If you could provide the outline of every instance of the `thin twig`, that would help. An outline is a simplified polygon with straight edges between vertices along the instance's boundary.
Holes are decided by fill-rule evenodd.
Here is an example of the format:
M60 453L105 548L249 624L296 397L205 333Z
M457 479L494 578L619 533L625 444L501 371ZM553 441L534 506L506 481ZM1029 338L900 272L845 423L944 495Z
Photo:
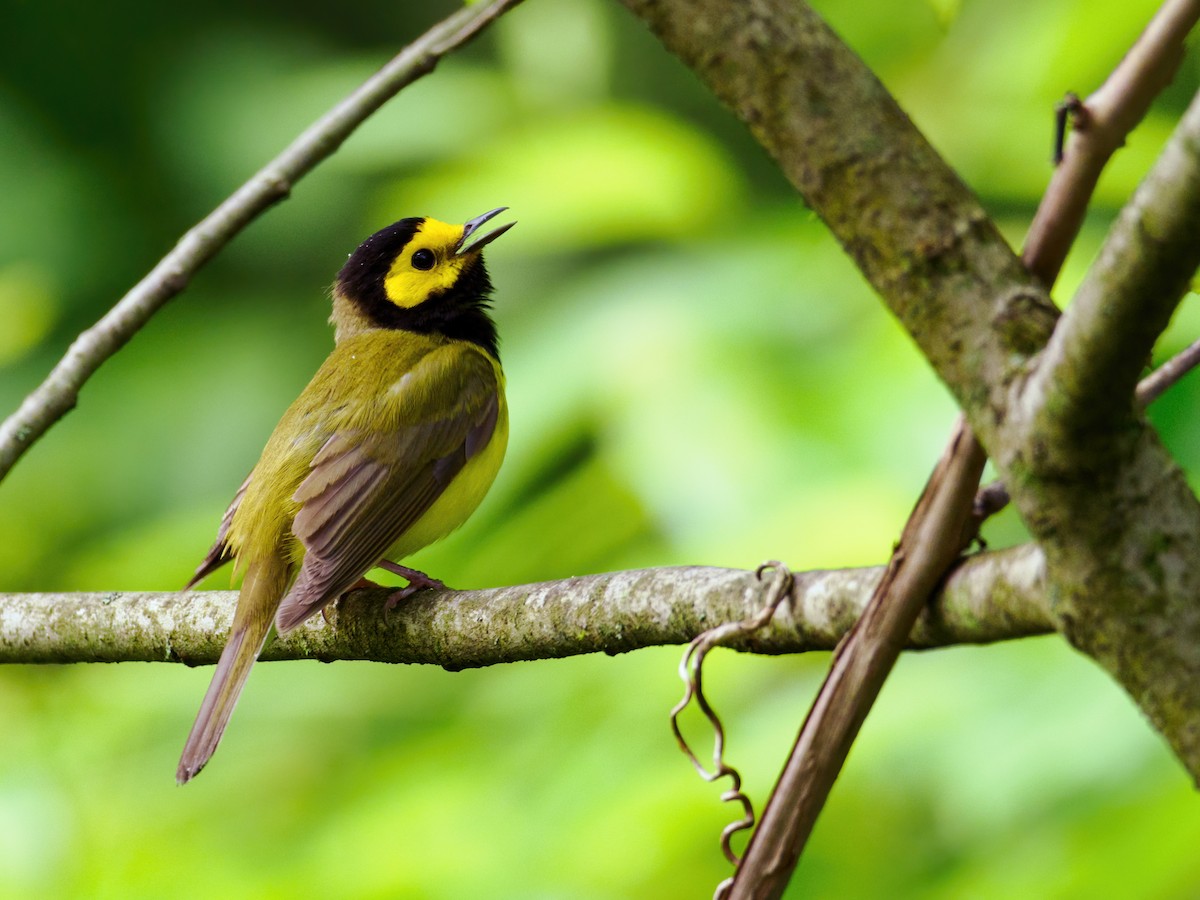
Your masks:
M1155 163L1113 223L1095 259L1022 390L1022 408L1028 411L1030 431L1054 450L1056 467L1084 468L1095 463L1105 451L1100 435L1124 430L1132 420L1138 379L1152 350L1189 287L1200 261L1200 93L1196 94Z
M1052 285L1079 231L1096 184L1109 159L1144 116L1154 98L1170 82L1183 56L1184 40L1200 16L1200 0L1166 0L1130 50L1100 88L1075 109L1076 125L1068 139L1063 165L1056 170L1031 225L1023 257L1028 269L1047 285Z
M288 196L295 183L331 154L365 120L404 87L433 70L440 58L469 41L500 16L522 0L481 0L454 13L422 35L309 128L290 145L181 238L177 245L96 324L80 335L44 381L0 427L0 481L36 440L76 405L80 388L102 363L118 351L169 300L184 289L190 278L239 232L272 205Z
M1139 404L1144 407L1152 403L1200 363L1200 340L1197 340L1161 365L1144 378L1139 384L1135 395Z

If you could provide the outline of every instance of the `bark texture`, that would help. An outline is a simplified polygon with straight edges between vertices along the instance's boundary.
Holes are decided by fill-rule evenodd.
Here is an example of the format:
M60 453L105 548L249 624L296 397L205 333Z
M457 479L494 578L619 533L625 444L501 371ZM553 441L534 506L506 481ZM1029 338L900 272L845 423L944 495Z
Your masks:
M1022 515L1045 553L1051 605L1071 642L1104 666L1140 704L1192 774L1200 778L1200 508L1180 471L1136 409L1133 395L1137 373L1200 261L1200 186L1195 177L1200 113L1193 105L1158 164L1120 219L1063 327L1043 289L1004 242L969 190L922 137L869 70L807 5L786 0L624 0L746 125L835 234L960 403L975 433L997 464Z
M261 659L354 659L396 663L429 663L453 669L596 652L619 653L654 645L686 643L710 626L750 618L764 605L767 586L748 571L703 567L681 567L591 575L556 582L473 591L422 592L389 614L384 609L388 589L359 591L333 607L328 623L319 615L267 648ZM0 594L0 663L151 662L215 663L223 647L238 595L232 591L188 593ZM1033 545L973 557L956 571L913 631L910 646L924 648L965 643L983 643L1049 632L1054 626L1042 603L1044 566L1040 552ZM767 628L732 647L771 655L833 648L858 617L884 569L873 568L797 573L790 599Z

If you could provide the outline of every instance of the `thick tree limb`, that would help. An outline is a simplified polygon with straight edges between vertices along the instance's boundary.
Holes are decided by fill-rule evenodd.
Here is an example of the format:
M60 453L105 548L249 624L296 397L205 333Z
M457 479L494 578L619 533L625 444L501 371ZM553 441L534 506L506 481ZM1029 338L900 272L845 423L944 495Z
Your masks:
M388 615L383 608L388 589L359 591L335 607L327 624L319 615L268 648L262 659L353 659L397 663L430 663L454 669L596 652L619 653L653 645L685 643L710 626L745 619L760 609L766 587L747 571L702 567L641 570L579 577L557 582L475 591L422 592ZM235 591L189 593L0 594L0 663L44 663L158 661L213 664L220 654L236 601ZM913 630L909 646L923 648L1004 640L1054 630L1045 604L1043 558L1034 545L974 556L958 568ZM873 568L797 573L791 601L783 606L769 627L736 646L757 653L777 654L832 649L856 621L884 569Z
M486 26L522 0L482 0L455 13L421 36L313 125L198 224L188 231L171 251L95 325L81 334L42 384L0 426L0 481L30 446L75 405L81 387L103 362L119 350L166 302L183 290L190 278L239 232L264 211L287 196L295 183L336 150L357 127L402 88L432 71L442 56L470 41Z
M986 448L1008 401L1010 386L1027 360L1047 340L1058 314L1042 288L1012 251L970 191L916 129L873 74L807 5L789 0L688 0L623 0L747 126L845 248L956 397Z
M969 522L975 535L986 516L1008 503L1002 482L993 487L991 505L985 492L972 502L987 457L961 415L953 436L906 526L885 577L864 611L862 620L843 644L803 726L729 892L729 898L779 897L784 889L853 742L934 582L947 570L960 551L960 530ZM1097 179L1110 157L1145 114L1153 97L1169 82L1183 54L1183 40L1200 12L1200 0L1169 0L1083 112L1092 113L1088 128L1075 135L1067 162L1058 166L1039 208L1021 258L1026 268L1050 289L1080 228Z
M725 10L713 3L692 3L672 16L670 3L624 0L742 118L840 239L958 398L985 440L994 440L1028 364L1046 340L1055 317L1051 305L1013 273L1011 254L996 246L969 199L878 84L809 10L761 0ZM845 655L839 655L734 880L731 897L776 897L782 893L803 841L889 664L857 679L848 676L860 662L884 659L907 616L914 614L921 597L897 583L879 593L866 614L897 628L879 627L877 640L857 630ZM1101 106L1100 139L1117 140L1082 159L1082 152L1057 174L1026 253L1026 263L1048 286L1075 237L1099 170L1173 72L1192 13L1172 0L1097 99ZM947 470L978 475L977 467L950 465L981 455L967 428L958 428L952 451L931 480L930 493L948 486ZM938 526L921 503L906 529L908 553L916 546L927 567L906 572L913 585L939 572L931 565L938 554L910 536ZM911 211L930 233L913 233L904 224ZM949 504L944 510L951 525L961 517L962 507ZM940 294L950 284L960 297ZM974 307L975 323L963 314Z
M1045 404L1046 395L1025 390L1057 316L1041 288L1003 244L974 201L873 79L861 77L862 66L807 7L782 0L749 0L740 4L695 0L684 7L662 0L624 0L747 124L848 250L955 395L977 435L995 460L1022 515L1046 551L1053 595L1063 607L1072 641L1103 664L1137 699L1195 777L1200 777L1200 617L1193 613L1200 586L1200 511L1185 481L1144 421L1130 414L1124 429L1098 445L1083 470L1058 465L1054 440L1063 433L1028 428L1039 415L1071 417L1076 411ZM1132 383L1125 397L1089 397L1090 402L1132 407ZM1157 259L1172 274L1180 267L1159 254ZM1166 189L1165 182L1154 178L1151 193Z
M1200 582L1200 507L1184 476L1136 408L1132 383L1149 347L1186 289L1186 280L1200 260L1200 100L1198 96L1132 203L1114 224L1097 263L1047 351L1045 363L1026 386L993 453L1016 505L1047 555L1055 599L1068 639L1110 671L1137 701L1200 783L1200 617L1196 613ZM1098 369L1096 359L1103 359L1109 368Z
M1159 366L1139 382L1135 395L1135 402L1139 408L1146 408L1200 364L1200 340L1196 340ZM974 517L979 527L988 518L1002 511L1012 501L1002 480L996 480L981 488L976 496Z
M1065 155L1057 165L1030 228L1021 256L1027 268L1048 287L1052 287L1081 227L1094 189L1105 166L1147 112L1151 103L1172 78L1184 53L1185 39L1200 19L1200 0L1167 0L1098 91L1080 104ZM1160 366L1137 386L1136 403L1145 408L1200 362L1200 341ZM1004 509L1010 498L1002 481L994 482L981 491L976 504L979 521Z

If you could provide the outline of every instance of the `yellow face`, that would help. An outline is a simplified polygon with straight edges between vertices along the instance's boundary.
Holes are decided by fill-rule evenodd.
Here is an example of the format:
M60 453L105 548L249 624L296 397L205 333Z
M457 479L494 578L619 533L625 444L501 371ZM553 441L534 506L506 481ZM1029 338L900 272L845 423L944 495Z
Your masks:
M384 289L388 300L400 308L414 308L434 294L445 292L457 281L464 267L476 255L470 251L460 254L454 253L463 238L464 226L449 224L427 217L393 262L384 279Z
M334 284L333 321L338 342L364 331L379 328L441 334L446 337L473 341L496 356L495 327L486 313L492 288L483 260L482 249L507 231L513 222L480 235L480 227L506 210L502 206L455 226L430 218L411 217L399 220L368 237L349 255Z

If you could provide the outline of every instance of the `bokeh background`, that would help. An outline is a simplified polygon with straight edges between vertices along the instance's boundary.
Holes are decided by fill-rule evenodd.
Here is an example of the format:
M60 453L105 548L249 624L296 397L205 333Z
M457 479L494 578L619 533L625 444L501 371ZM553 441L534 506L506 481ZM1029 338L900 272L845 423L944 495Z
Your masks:
M177 589L207 548L221 514L279 416L329 349L327 285L361 237L404 215L427 214L456 222L503 204L521 224L489 251L513 417L510 456L490 497L465 529L414 561L460 588L515 583L633 566L698 563L746 567L777 557L800 569L882 562L952 425L952 402L832 240L745 132L630 14L609 0L531 0L399 97L205 270L85 387L79 405L0 484L0 591ZM273 662L257 668L216 760L193 785L176 788L173 766L211 672L165 664L0 669L0 896L557 898L704 897L727 872L715 839L729 812L673 746L665 715L680 693L676 647L624 655L522 664L453 674L431 667ZM205 0L189 4L2 1L0 72L0 408L7 415L69 345L194 223L319 114L452 5ZM1200 883L1200 807L1184 773L1119 688L1057 638L905 656L867 724L792 885L790 897L1171 897L1193 895ZM1094 90L1156 7L1147 0L857 0L817 5L872 66L1018 244L1048 177L1052 106L1066 90ZM763 659L716 652L706 681L730 731L729 754L761 807L821 676L827 656ZM1111 167L1057 295L1065 303L1114 214L1158 151L1200 80L1195 55ZM1199 389L1186 380L1152 410L1167 441L1192 472L1200 472ZM1200 313L1189 297L1158 353L1163 357L1200 333ZM1022 539L1011 513L988 525L993 546Z

